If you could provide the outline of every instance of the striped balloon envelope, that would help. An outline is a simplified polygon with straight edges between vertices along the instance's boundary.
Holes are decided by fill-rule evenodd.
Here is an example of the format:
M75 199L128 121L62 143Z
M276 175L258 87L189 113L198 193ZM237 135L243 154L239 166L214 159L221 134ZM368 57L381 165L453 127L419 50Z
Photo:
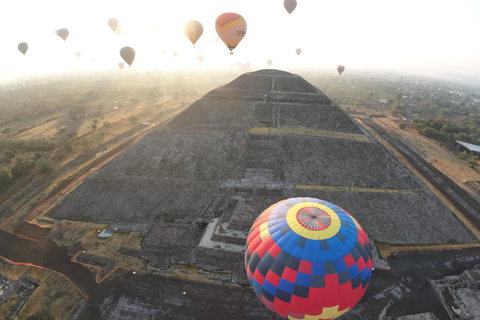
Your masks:
M240 14L234 13L224 13L217 17L215 24L216 31L221 40L222 40L231 52L229 53L234 54L232 52L244 37L246 34L247 29L247 25L245 20Z
M372 250L366 233L356 220L347 212L334 204L314 198L291 198L272 205L257 218L249 232L245 252L245 266L249 281L259 299L271 310L283 318L294 319L333 319L352 309L365 293L372 271Z

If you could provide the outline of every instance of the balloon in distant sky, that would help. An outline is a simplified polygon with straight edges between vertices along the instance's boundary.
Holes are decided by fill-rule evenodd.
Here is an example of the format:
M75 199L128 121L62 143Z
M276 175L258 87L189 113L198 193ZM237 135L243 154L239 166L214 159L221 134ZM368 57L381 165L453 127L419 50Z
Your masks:
M269 66L273 65L272 64L272 60L268 59L270 60L267 60L268 67Z
M108 23L107 21L109 27L115 32L119 25L119 21L116 18L112 18L108 20Z
M339 76L344 72L345 68L343 65L339 65L337 68L337 70L339 74Z
M172 52L175 57L177 57L178 53L178 52L179 51L176 50L172 51Z
M302 49L298 48L296 50L297 55L300 55L302 51Z
M294 10L296 8L297 4L296 0L285 0L284 2L284 6L286 10L289 14L290 15Z
M218 35L228 48L233 55L233 51L243 38L245 36L247 29L247 25L245 19L240 15L236 13L222 13L216 20L215 27Z
M118 35L120 35L120 34L122 30L120 27L118 27L115 29L115 33Z
M251 65L248 61L245 65L246 70L248 70L250 67Z
M25 42L20 42L22 43L18 44L18 49L24 56L25 54L28 49L28 44Z
M69 30L65 28L61 28L61 29L56 30L56 34L60 37L65 41L66 41L66 40L69 35Z
M76 52L76 56L79 58L81 56L81 52Z
M162 54L163 54L167 51L165 49L161 49Z
M204 56L202 55L198 55L198 60L201 62L203 62L204 58Z
M135 53L134 49L128 46L124 47L120 50L120 55L129 66L131 66L133 63L135 59Z
M123 62L119 62L118 65L120 69L123 69L124 67L124 63Z
M203 33L203 27L201 23L195 20L190 20L186 22L184 29L184 33L194 46Z
M219 42L219 38L215 38L214 40L216 44L217 43Z
M319 199L302 197L283 200L267 208L255 221L248 234L245 250L245 267L248 279L255 293L268 309L278 314L281 318L296 319L334 319L351 310L366 292L372 273L373 262L372 251L367 234L357 221L348 212L333 204Z

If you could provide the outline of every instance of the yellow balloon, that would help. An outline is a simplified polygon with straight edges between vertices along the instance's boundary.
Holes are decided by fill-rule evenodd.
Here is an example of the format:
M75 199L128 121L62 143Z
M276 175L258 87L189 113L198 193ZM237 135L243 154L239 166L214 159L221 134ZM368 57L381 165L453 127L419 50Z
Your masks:
M190 20L186 22L184 29L184 33L194 46L203 33L203 27L201 23L195 20Z

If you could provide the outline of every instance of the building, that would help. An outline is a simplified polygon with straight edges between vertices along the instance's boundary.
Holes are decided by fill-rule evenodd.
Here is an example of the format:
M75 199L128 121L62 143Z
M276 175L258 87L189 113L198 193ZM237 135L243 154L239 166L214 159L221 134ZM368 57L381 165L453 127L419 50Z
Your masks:
M455 143L455 147L459 152L463 152L465 151L470 155L468 156L480 155L480 146L456 140Z

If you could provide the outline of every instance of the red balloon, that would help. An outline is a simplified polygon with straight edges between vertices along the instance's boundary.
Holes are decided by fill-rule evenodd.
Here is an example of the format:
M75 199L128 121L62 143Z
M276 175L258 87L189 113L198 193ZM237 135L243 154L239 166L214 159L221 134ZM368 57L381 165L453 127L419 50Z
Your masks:
M345 68L343 65L339 65L337 68L338 73L339 71L339 76L344 72Z

